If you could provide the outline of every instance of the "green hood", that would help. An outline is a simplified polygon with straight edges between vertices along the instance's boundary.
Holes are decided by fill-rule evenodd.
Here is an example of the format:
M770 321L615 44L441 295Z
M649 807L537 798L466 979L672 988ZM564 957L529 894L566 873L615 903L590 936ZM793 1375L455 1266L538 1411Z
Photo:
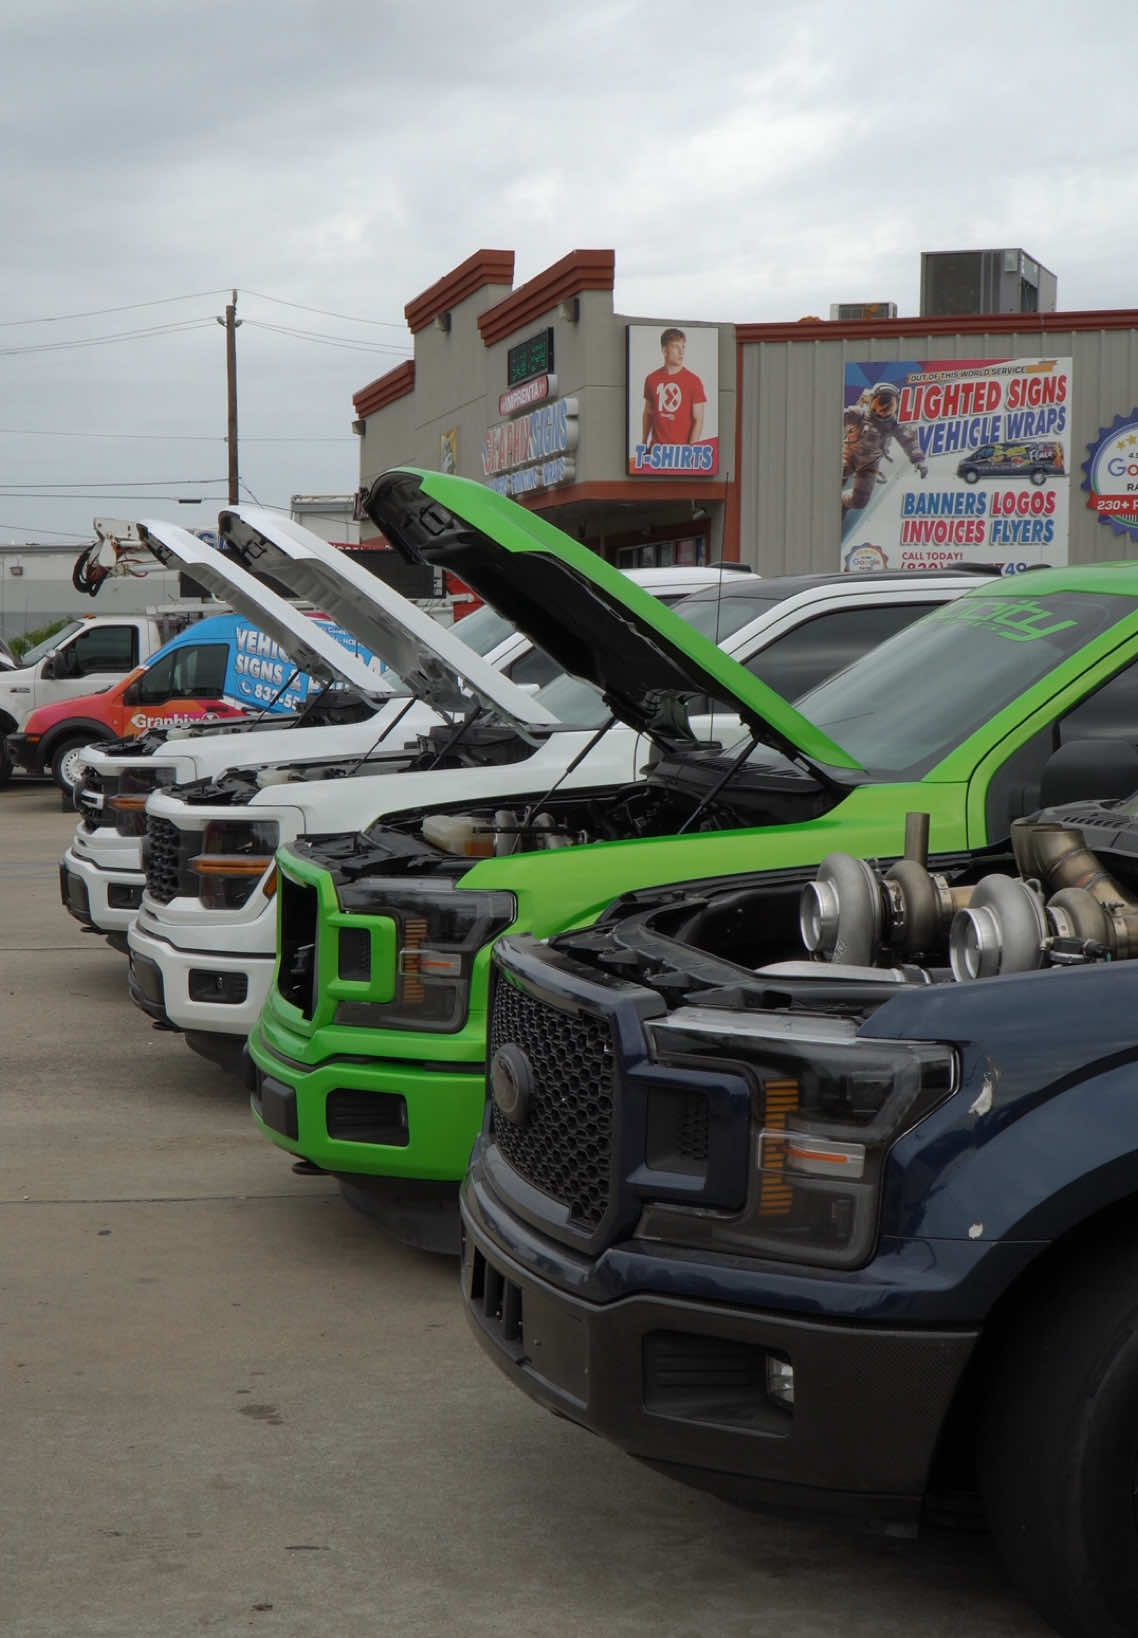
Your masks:
M706 694L736 712L761 741L816 768L858 769L860 765L780 696L619 571L537 515L470 479L409 468L395 468L379 476L363 500L368 517L406 558L450 570L570 672L597 685L614 715L672 749L690 737L682 697Z

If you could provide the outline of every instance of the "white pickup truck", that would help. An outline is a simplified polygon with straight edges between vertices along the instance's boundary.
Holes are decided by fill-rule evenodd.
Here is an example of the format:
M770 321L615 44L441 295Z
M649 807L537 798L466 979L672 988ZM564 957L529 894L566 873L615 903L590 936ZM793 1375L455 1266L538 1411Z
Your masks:
M630 721L604 727L610 711L595 689L563 674L530 697L494 702L490 690L477 692L485 714L450 734L437 728L417 746L388 752L385 775L327 758L321 765L234 769L196 784L154 791L146 802L146 890L128 933L131 997L157 1024L183 1029L190 1047L231 1068L267 996L276 951L275 848L298 838L358 832L391 812L414 813L443 804L540 802L548 791L609 790L639 781L652 744ZM676 606L684 621L738 662L796 695L919 614L974 584L966 575L877 574L791 578L782 586L748 574L732 574ZM691 729L697 740L733 742L740 734L738 717L713 700L694 700ZM349 625L350 611L320 598L341 624ZM586 662L591 632L574 628Z
M324 693L290 722L202 725L87 748L76 804L80 815L72 842L61 860L60 886L64 907L84 926L104 934L114 947L126 950L126 930L140 905L144 883L142 853L146 798L151 791L220 776L226 770L287 763L296 771L310 763L355 765L360 774L390 770L389 746L400 747L469 708L471 687L497 687L500 706L527 707L527 690L558 675L555 663L490 607L479 609L448 630L340 551L283 516L245 505L222 514L224 551L212 553L176 526L151 522L140 526L146 545L165 562L177 558L200 580L272 635L282 650L296 658L308 639L312 623L248 577L244 565L270 574L276 583L332 612L342 627L392 668L377 677L369 709L345 709L343 693ZM692 567L635 570L631 578L669 602L719 582L724 570ZM338 678L360 687L346 656ZM365 759L384 754L380 764Z
M0 785L7 783L12 771L11 761L4 748L5 737L21 730L31 712L42 706L94 693L114 684L145 661L193 621L217 613L224 606L210 601L188 601L153 607L141 613L76 618L37 645L25 651L16 665L0 667Z

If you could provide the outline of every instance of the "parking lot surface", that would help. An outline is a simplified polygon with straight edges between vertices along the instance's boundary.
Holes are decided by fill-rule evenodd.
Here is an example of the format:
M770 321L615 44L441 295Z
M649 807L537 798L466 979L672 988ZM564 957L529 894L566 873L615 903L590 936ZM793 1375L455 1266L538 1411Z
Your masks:
M6 1638L144 1638L252 1634L273 1638L532 1634L539 1638L747 1638L776 1634L798 1638L1038 1638L1049 1631L1006 1586L984 1535L938 1534L911 1541L749 1514L672 1483L533 1405L503 1382L466 1332L453 1264L396 1245L344 1203L333 1181L301 1177L254 1129L243 1088L188 1050L178 1035L153 1030L127 998L124 959L60 908L57 864L73 826L52 785L25 783L0 791L0 1032L3 1141L0 1145L0 1360L3 1370L0 1630Z

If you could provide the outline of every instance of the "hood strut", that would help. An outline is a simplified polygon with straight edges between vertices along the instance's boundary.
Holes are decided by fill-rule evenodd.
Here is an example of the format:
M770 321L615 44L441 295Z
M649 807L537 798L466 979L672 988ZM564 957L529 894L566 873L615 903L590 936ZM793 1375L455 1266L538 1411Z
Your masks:
M733 759L725 772L702 798L692 812L680 827L677 834L684 834L713 800L732 779L760 742L759 734L753 734L743 747L742 751Z
M531 825L535 815L565 781L585 759L619 719L614 715L610 715L606 721L598 728L554 782L540 798L530 804L525 814L522 829L528 829Z
M392 721L383 728L376 738L360 755L354 763L350 763L346 771L348 777L352 776L368 759L376 749L395 729L411 709L419 703L418 697L412 694L400 709Z

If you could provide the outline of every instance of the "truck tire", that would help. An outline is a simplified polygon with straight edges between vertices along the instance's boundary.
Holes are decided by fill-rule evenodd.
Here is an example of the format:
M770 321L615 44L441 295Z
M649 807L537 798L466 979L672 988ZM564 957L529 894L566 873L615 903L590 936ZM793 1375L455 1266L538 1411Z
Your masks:
M1008 1573L1024 1595L1064 1638L1132 1638L1138 1631L1138 1522L1134 1489L1138 1475L1138 1238L1127 1243L1084 1247L1077 1267L1070 1261L1055 1283L1049 1282L1007 1335L986 1392L978 1449L980 1485L990 1529Z
M0 733L0 788L6 786L11 780L13 773L13 764L5 736Z
M90 735L65 737L51 751L50 766L51 776L62 792L65 808L73 807L77 790L76 767L77 753L92 741Z

